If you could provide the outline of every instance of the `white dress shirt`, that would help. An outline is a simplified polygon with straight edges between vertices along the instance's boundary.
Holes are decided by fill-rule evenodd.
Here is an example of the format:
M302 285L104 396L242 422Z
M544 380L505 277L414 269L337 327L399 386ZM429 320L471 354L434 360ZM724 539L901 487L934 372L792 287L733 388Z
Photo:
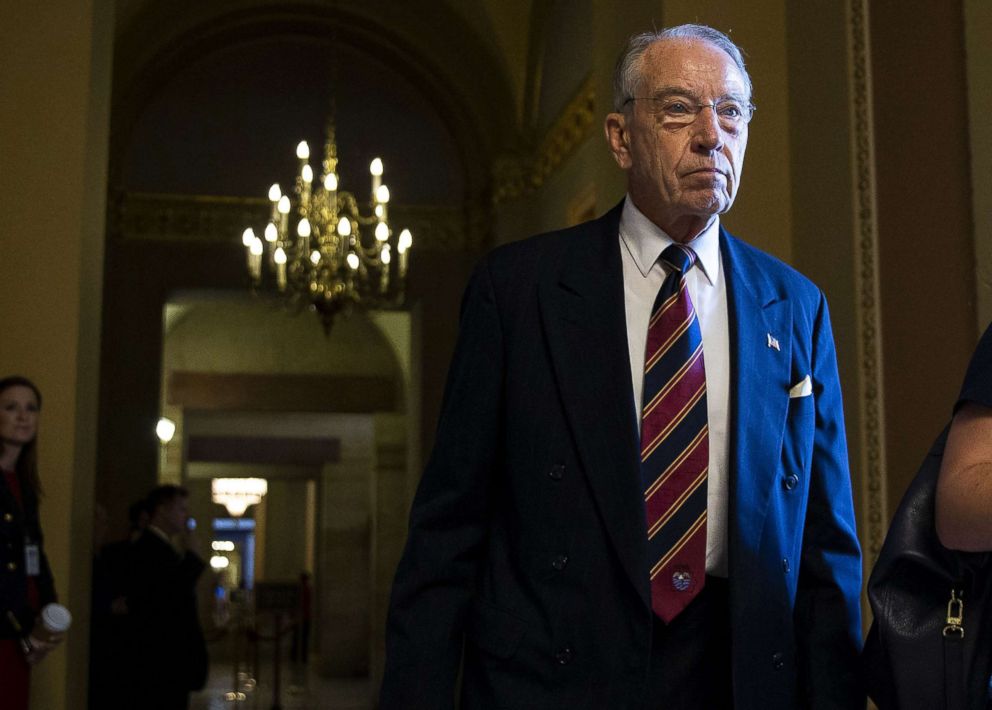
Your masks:
M708 574L723 577L728 576L728 523L729 505L728 450L730 369L728 316L726 286L719 245L719 219L715 217L711 224L687 245L697 253L697 263L686 276L688 290L699 321L703 343L709 434L709 466L707 486L707 540L706 569ZM664 249L674 242L668 235L640 212L628 195L625 201L619 228L624 282L626 321L635 410L640 421L647 328L654 302L667 273L659 258Z

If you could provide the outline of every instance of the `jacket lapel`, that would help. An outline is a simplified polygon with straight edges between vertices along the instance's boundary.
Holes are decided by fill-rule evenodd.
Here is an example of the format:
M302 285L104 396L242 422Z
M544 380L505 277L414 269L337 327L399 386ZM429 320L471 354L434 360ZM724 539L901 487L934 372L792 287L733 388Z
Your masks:
M10 488L7 484L5 475L0 472L0 511L11 514L18 525L14 526L19 530L23 530L28 521L26 520L25 512L30 509L28 496L32 493L24 487L21 487L21 495L24 505L19 502Z
M734 238L721 228L721 250L727 282L731 375L730 411L731 415L729 451L731 491L730 508L730 557L732 568L736 560L746 559L749 555L736 554L742 544L753 554L757 552L771 495L779 468L783 434L787 415L791 356L792 318L791 305L767 280L763 270Z
M637 455L638 445L627 342L623 279L618 230L621 209L619 205L574 237L575 247L569 251L557 276L543 284L540 298L542 317L556 378L581 461L600 512L621 563L645 605L650 606L646 558L645 522Z

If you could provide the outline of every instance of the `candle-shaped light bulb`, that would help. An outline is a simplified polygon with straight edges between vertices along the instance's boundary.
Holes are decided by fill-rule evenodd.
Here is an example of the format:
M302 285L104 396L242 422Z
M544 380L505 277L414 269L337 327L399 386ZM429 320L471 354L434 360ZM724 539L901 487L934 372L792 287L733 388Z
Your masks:
M381 204L377 204L374 209L374 213L377 218L382 219L384 212L383 206Z
M273 260L276 266L276 271L277 287L281 290L285 290L287 283L287 272L286 265L287 259L286 254L282 247L277 247L273 255Z
M279 219L278 214L278 205L282 195L279 184L274 182L270 187L268 193L268 197L272 204L271 219L272 221L276 221Z
M297 228L297 232L298 236L306 238L311 236L312 230L310 222L307 218L302 218L299 222Z
M412 233L407 229L403 229L400 234L397 241L397 250L399 254L399 269L398 267L399 278L404 278L407 270L408 252L412 245Z
M278 230L279 238L284 240L287 239L288 227L288 215L291 208L291 204L288 196L282 195L276 205L276 209L273 215L273 220L278 219Z
M349 237L352 231L351 224L347 217L342 217L338 224L337 230L340 235L344 237Z
M321 256L319 250L313 250L310 255L310 260L314 266L318 265L321 259Z
M271 243L277 241L277 235L278 231L276 225L270 221L266 227L264 232L265 240Z
M388 225L384 222L379 222L375 229L375 238L379 241L386 241L389 236L389 232Z
M383 173L383 164L380 158L376 157L370 164L370 172L372 176L372 190L374 196L381 183L381 177Z
M333 173L330 173L325 176L324 181L324 186L325 190L330 191L336 191L338 188L338 180L337 175Z
M257 283L261 278L263 246L262 241L255 236L249 248L250 255L248 262L252 277Z
M242 242L244 246L250 248L253 243L255 239L255 235L252 228L248 228L244 230L242 238Z
M301 141L296 148L296 155L299 159L304 160L308 159L310 156L310 150L307 141Z
M382 249L380 255L381 260L384 265L389 265L391 258L390 248L388 244L385 244Z
M378 187L375 192L375 198L377 202L381 204L385 204L389 202L390 196L389 190L387 186L383 184Z
M308 184L312 183L314 175L311 167L307 164L308 165L304 165L301 171L301 176L303 181Z
M349 267L353 270L357 270L359 266L359 257L353 252L348 254L346 260Z

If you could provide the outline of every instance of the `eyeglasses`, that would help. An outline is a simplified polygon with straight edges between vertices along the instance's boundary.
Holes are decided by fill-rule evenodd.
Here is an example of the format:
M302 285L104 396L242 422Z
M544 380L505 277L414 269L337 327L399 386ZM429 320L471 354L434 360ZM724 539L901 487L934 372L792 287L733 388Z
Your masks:
M733 99L725 99L712 103L700 103L682 97L662 96L658 97L628 97L624 104L636 101L647 101L651 112L662 117L663 122L680 126L692 124L704 108L711 108L715 113L722 128L729 132L738 130L750 121L756 109L754 104Z

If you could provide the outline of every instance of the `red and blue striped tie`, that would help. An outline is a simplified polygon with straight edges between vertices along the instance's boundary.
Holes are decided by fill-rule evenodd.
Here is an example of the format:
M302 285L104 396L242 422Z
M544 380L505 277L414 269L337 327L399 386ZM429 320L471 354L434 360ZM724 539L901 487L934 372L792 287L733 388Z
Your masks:
M669 271L655 301L648 329L645 359L641 437L641 472L645 495L652 605L653 611L667 623L671 622L703 588L705 581L708 452L708 428L703 345L699 323L687 289L685 275L696 262L696 255L688 246L673 244L664 250L660 258Z

